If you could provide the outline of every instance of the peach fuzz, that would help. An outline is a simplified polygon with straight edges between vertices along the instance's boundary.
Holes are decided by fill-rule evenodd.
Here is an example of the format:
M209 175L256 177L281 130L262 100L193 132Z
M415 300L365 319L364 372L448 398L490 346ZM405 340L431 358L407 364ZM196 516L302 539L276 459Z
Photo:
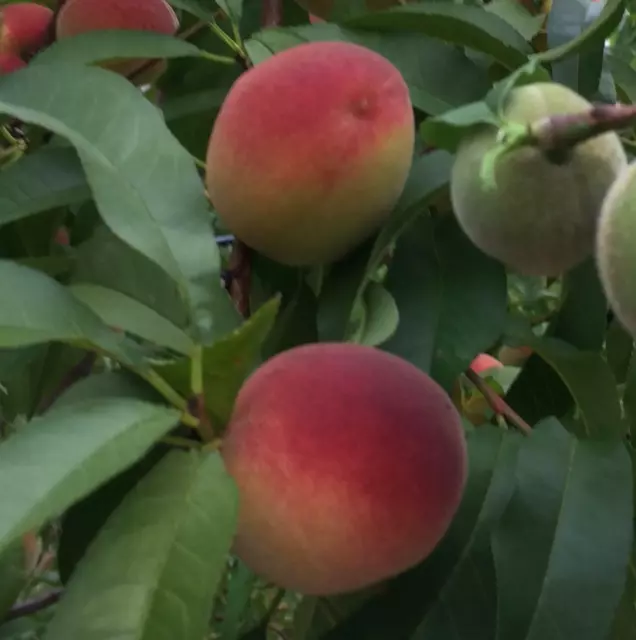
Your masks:
M172 7L164 0L99 0L67 0L58 14L56 25L56 36L61 39L92 31L107 30L129 30L150 31L167 35L174 35L178 29L179 21ZM148 61L142 60L126 60L115 62L109 62L101 65L127 76Z
M25 54L34 53L47 44L49 33L53 20L53 12L50 8L34 3L25 2L3 6L0 11L0 53Z
M247 245L280 263L297 266L336 261L378 229L391 211L403 189L412 161L414 138L414 119L408 88L398 69L382 56L360 45L342 42L313 42L292 47L271 57L246 72L233 85L218 114L208 145L206 185L213 205L224 225Z
M239 519L233 551L256 573L282 587L314 596L345 593L376 584L419 563L429 555L447 531L462 497L467 471L466 445L460 418L446 393L426 374L399 357L371 347L345 343L322 343L299 346L281 353L264 363L249 377L239 392L221 451L227 467L239 489Z

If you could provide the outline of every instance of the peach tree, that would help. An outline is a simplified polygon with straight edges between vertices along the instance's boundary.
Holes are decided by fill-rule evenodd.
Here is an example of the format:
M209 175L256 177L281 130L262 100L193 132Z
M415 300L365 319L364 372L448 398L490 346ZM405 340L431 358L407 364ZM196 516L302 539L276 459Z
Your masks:
M0 640L633 640L636 636L636 542L634 535L636 404L636 135L636 52L632 2L585 0L38 0L0 5Z

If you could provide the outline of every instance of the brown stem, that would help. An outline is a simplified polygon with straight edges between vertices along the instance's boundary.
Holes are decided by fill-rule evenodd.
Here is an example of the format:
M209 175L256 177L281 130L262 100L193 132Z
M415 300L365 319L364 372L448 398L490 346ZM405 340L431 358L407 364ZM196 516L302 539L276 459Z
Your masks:
M216 439L216 435L207 411L205 404L205 399L203 393L199 393L189 398L188 403L189 412L199 420L198 430L202 439L205 443L211 443Z
M536 146L548 153L564 154L582 142L608 132L626 128L636 123L636 105L610 104L599 104L582 113L563 115L555 115L541 119L532 124L523 140L523 144Z
M60 383L49 396L41 400L36 413L40 414L48 410L55 401L72 385L79 380L88 376L91 372L97 356L96 353L90 352L84 355L81 360L72 367L63 378Z
M492 409L496 414L504 416L508 421L526 435L532 434L532 427L504 401L476 372L469 368L465 373L466 376L471 382L482 394Z
M263 0L262 26L265 28L278 26L280 24L282 17L282 0Z
M229 292L240 314L244 317L249 317L250 313L250 302L249 298L251 279L251 264L249 250L246 245L238 240L235 241L229 261L228 272L230 277L229 288Z
M4 618L2 622L7 622L19 618L31 615L51 606L59 601L63 594L63 589L57 589L44 595L26 601L13 607Z

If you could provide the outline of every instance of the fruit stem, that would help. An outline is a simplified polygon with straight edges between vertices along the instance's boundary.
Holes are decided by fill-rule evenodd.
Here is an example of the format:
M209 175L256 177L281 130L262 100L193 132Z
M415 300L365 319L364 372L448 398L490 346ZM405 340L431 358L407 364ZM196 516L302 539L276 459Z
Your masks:
M205 59L222 64L230 65L234 65L237 61L232 57L213 54L204 50L199 50L201 51L200 55Z
M245 58L245 53L239 43L235 41L219 27L219 25L215 22L210 23L210 27L213 32L220 39L230 48L238 55L242 58Z
M181 422L184 424L193 428L199 428L199 420L194 416L189 413L189 409L187 401L169 385L167 381L152 369L136 372L160 393L160 394L174 406L182 411Z
M532 434L532 427L504 401L480 376L470 368L464 372L466 376L471 382L482 394L496 415L503 415L510 423L526 435Z

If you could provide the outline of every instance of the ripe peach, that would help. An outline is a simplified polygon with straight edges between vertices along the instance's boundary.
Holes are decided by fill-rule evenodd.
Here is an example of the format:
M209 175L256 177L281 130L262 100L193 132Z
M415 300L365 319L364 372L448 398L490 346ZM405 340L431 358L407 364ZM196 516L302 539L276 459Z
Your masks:
M53 11L49 8L35 3L25 2L6 5L0 9L0 53L25 54L34 53L46 45L53 19Z
M491 355L485 353L481 353L471 363L470 367L475 373L479 374L486 370L495 368L499 368L504 367L502 363Z
M20 69L26 67L27 65L18 55L8 52L0 52L0 75L4 75Z
M247 245L278 262L296 266L326 263L340 258L375 231L387 217L403 189L411 165L414 141L414 119L408 88L399 71L382 56L362 46L344 42L315 42L302 44L272 56L242 75L234 84L218 114L208 145L206 183L213 204L224 225Z
M239 519L234 551L253 571L280 586L306 594L324 595L348 592L372 585L403 571L427 557L447 531L462 497L467 471L466 447L460 418L447 394L427 375L403 359L371 347L345 343L322 343L299 346L274 356L253 373L240 390L222 448L224 460L239 489Z
M56 34L59 39L70 37L86 32L104 30L130 30L151 31L174 36L180 23L172 7L164 0L139 0L135 2L128 0L67 0L58 14L56 25ZM146 63L146 60L135 59L122 61L110 61L101 65L123 75L128 75Z

